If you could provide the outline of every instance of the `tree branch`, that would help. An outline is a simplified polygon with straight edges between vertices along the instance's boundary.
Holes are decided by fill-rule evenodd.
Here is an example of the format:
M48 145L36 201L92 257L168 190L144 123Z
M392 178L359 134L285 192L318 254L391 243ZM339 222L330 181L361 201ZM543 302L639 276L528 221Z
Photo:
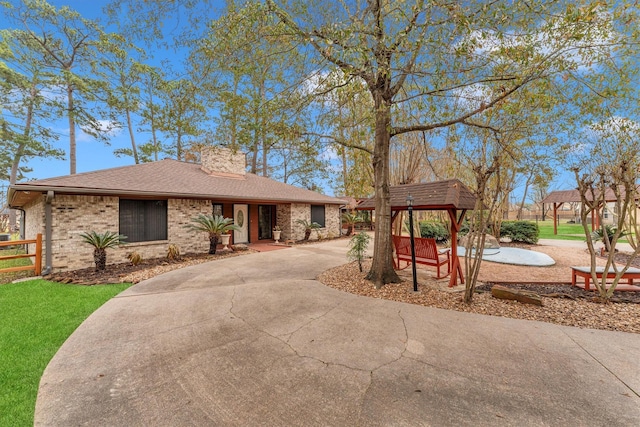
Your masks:
M343 140L335 137L331 135L322 134L311 132L304 132L299 135L304 136L316 136L316 137L329 139L334 142L344 147L348 148L357 149L368 153L373 156L374 151L366 147L355 144L350 143Z

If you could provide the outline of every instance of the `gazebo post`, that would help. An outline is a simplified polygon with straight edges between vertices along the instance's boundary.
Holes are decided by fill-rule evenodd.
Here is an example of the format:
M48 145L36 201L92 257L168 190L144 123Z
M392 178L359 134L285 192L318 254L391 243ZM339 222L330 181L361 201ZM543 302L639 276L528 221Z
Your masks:
M553 211L554 235L557 235L557 212L558 204L554 202L553 205Z
M459 218L457 217L455 208L451 208L447 210L450 218L451 228L450 232L451 236L451 272L450 276L449 287L453 287L457 285L457 277L459 276L462 284L464 284L464 277L457 252L457 234L461 227L466 210L463 210Z

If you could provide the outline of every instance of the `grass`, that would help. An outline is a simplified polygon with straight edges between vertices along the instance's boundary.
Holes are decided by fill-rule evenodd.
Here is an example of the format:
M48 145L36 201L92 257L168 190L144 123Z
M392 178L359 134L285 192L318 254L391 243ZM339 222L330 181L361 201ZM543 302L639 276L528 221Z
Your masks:
M558 235L554 235L553 228L553 220L546 221L539 221L537 222L539 229L539 238L542 239L568 240L581 241L585 241L585 236L583 226L580 224L569 224L565 222L559 222L557 226Z
M565 222L558 222L557 229L558 234L554 236L553 229L553 220L549 220L547 221L539 221L537 222L539 229L539 238L542 239L565 240L582 241L586 241L584 230L582 224L569 224ZM619 243L629 243L625 237L619 239ZM589 231L591 228L590 223L589 225Z
M0 376L0 426L33 426L35 405L40 378L48 363L66 339L88 316L112 297L129 287L131 284L122 284L91 286L65 285L42 280L33 280L12 284L0 285Z
M17 258L19 259L0 260L0 269L32 265L32 258ZM18 278L25 277L33 275L33 271L18 271L20 272L0 273L0 284L10 282ZM21 248L12 248L10 249L4 249L0 250L0 256L6 256L27 253Z

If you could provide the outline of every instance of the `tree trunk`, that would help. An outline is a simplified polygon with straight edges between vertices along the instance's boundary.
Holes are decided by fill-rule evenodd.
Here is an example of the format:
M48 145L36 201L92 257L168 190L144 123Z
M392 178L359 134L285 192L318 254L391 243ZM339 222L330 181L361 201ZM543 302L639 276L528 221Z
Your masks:
M384 99L380 90L373 92L376 113L375 142L373 161L375 184L375 197L376 205L375 209L376 219L373 262L366 279L374 282L374 286L378 289L387 283L399 283L400 279L393 267L392 254L391 223L391 211L389 181L389 160L391 119L390 104Z
M37 94L35 78L30 89L30 97L25 120L25 125L23 133L24 139L20 143L14 157L12 164L9 181L10 185L16 184L19 167L21 161L24 153L24 150L30 136L30 131L33 119L34 104ZM13 232L17 230L17 219L15 210L11 209L9 212L9 231Z
M76 174L76 166L77 162L76 155L76 143L75 120L74 104L73 95L73 88L71 84L67 84L68 108L69 137L70 148L69 149L70 171L70 175Z
M218 243L218 237L217 235L213 235L211 236L210 237L210 241L209 254L216 254L217 247Z
M96 267L96 269L101 271L106 269L106 250L102 248L96 248L94 251L94 260Z
M178 161L182 161L182 149L181 132L178 130L176 137L176 147L177 159Z
M129 132L132 147L132 151L135 163L135 164L139 164L139 159L136 145L135 141L135 137L131 118L131 114L129 108L127 108L126 111L127 124Z

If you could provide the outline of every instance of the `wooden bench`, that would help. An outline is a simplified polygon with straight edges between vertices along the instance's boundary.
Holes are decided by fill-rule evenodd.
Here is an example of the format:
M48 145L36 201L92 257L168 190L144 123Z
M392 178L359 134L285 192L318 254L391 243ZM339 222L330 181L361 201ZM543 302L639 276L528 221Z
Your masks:
M591 267L576 266L572 266L572 285L576 286L577 278L578 276L584 278L585 283L584 290L590 290ZM629 285L633 285L633 279L640 279L640 269L631 267L622 275L621 279L627 279ZM596 267L596 277L600 280L604 274L604 267ZM611 269L606 272L606 279L611 279L615 278L616 273Z
M421 264L437 267L437 278L445 277L450 273L451 263L449 249L439 250L436 245L435 239L427 238L414 238L415 254L415 258L416 264ZM405 261L407 264L406 268L410 265L412 260L411 253L411 246L410 237L406 236L396 236L392 236L395 249L396 259L394 263L396 268L400 269L400 261ZM447 265L447 274L441 276L441 267Z

